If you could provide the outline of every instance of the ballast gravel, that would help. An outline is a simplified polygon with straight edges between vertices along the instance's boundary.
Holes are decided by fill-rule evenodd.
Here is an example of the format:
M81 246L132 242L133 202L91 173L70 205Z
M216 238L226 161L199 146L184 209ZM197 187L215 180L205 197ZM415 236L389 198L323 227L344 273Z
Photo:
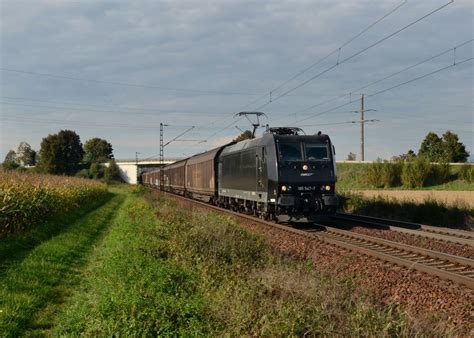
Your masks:
M447 332L451 330L454 335L471 336L474 331L474 291L464 286L416 271L401 267L364 255L360 254L323 242L318 239L287 231L256 221L238 218L240 225L265 237L270 245L282 252L289 254L298 259L308 259L312 261L316 270L328 276L354 279L358 285L363 287L376 297L382 304L393 305L401 305L408 313L412 317L412 321L422 327L437 320L440 324L440 332ZM469 257L471 248L445 248L445 242L436 244L428 248L458 255L462 252L464 257ZM195 210L210 210L204 206L178 199L183 208ZM416 240L398 237L399 241L412 245L420 245ZM374 232L368 233L362 227L358 232L374 236ZM447 331L445 325L450 325ZM386 239L395 240L395 237ZM388 235L383 236L399 236L397 235ZM436 327L430 329L436 331Z

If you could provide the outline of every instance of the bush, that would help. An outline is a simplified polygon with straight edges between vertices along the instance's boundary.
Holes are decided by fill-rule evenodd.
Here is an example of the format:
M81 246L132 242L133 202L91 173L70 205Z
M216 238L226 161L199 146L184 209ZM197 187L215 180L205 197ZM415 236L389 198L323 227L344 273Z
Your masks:
M398 162L394 163L387 161L383 161L379 159L373 163L368 165L366 169L366 179L368 184L376 188L387 188L396 186L400 184L403 162Z
M90 178L90 175L88 169L83 169L79 171L75 174L76 177L81 178Z
M424 157L419 156L413 161L409 161L404 164L401 177L401 181L404 186L408 188L418 188L422 187L426 184L432 173L432 166L430 162Z
M474 165L467 164L463 164L460 168L459 174L458 174L460 179L464 180L470 183L474 182Z
M120 179L119 174L119 168L115 161L116 160L111 160L108 162L108 166L105 168L104 173L104 177L106 181L106 182L110 182L114 180L118 180Z
M450 169L450 164L447 162L442 162L432 165L431 176L430 183L433 184L441 184L447 182L449 179L451 174Z
M380 188L384 186L382 179L383 164L381 159L377 159L377 161L367 166L366 173L366 179L368 184L376 188Z
M95 179L99 179L103 177L104 175L104 167L98 163L92 163L89 170L89 175L90 173L91 178Z

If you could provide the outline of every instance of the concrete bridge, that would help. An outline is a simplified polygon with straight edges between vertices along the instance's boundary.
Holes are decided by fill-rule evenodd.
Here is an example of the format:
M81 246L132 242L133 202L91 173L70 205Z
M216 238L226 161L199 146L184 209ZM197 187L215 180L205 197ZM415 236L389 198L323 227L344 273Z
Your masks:
M144 172L150 171L155 169L160 168L161 164L159 160L154 159L150 160L138 160L138 161L131 159L124 159L122 160L116 160L116 163L119 168L119 172L120 176L126 183L133 184L137 184L137 178ZM167 159L162 163L165 165L170 164L175 162L180 159Z

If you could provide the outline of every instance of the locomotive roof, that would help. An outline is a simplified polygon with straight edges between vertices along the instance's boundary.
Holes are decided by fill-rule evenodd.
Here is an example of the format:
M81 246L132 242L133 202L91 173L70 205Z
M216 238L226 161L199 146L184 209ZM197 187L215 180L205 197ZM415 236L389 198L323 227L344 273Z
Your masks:
M226 146L222 153L230 153L239 151L261 145L272 143L276 140L287 140L291 142L300 141L309 141L325 143L330 140L329 136L325 134L315 135L276 135L269 133L264 133L261 137L253 139L245 140L232 145Z

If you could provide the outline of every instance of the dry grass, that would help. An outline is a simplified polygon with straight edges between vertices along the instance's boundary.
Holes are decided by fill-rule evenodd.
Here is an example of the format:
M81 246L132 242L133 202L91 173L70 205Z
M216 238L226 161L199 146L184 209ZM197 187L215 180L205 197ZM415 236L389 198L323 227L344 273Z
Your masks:
M397 200L418 203L422 203L429 199L438 201L438 202L453 206L466 205L474 209L474 192L468 191L427 191L419 190L415 191L399 190L387 190L383 191L377 190L362 190L357 192L362 194L363 197L368 198L373 198L379 196L387 198L393 198Z

